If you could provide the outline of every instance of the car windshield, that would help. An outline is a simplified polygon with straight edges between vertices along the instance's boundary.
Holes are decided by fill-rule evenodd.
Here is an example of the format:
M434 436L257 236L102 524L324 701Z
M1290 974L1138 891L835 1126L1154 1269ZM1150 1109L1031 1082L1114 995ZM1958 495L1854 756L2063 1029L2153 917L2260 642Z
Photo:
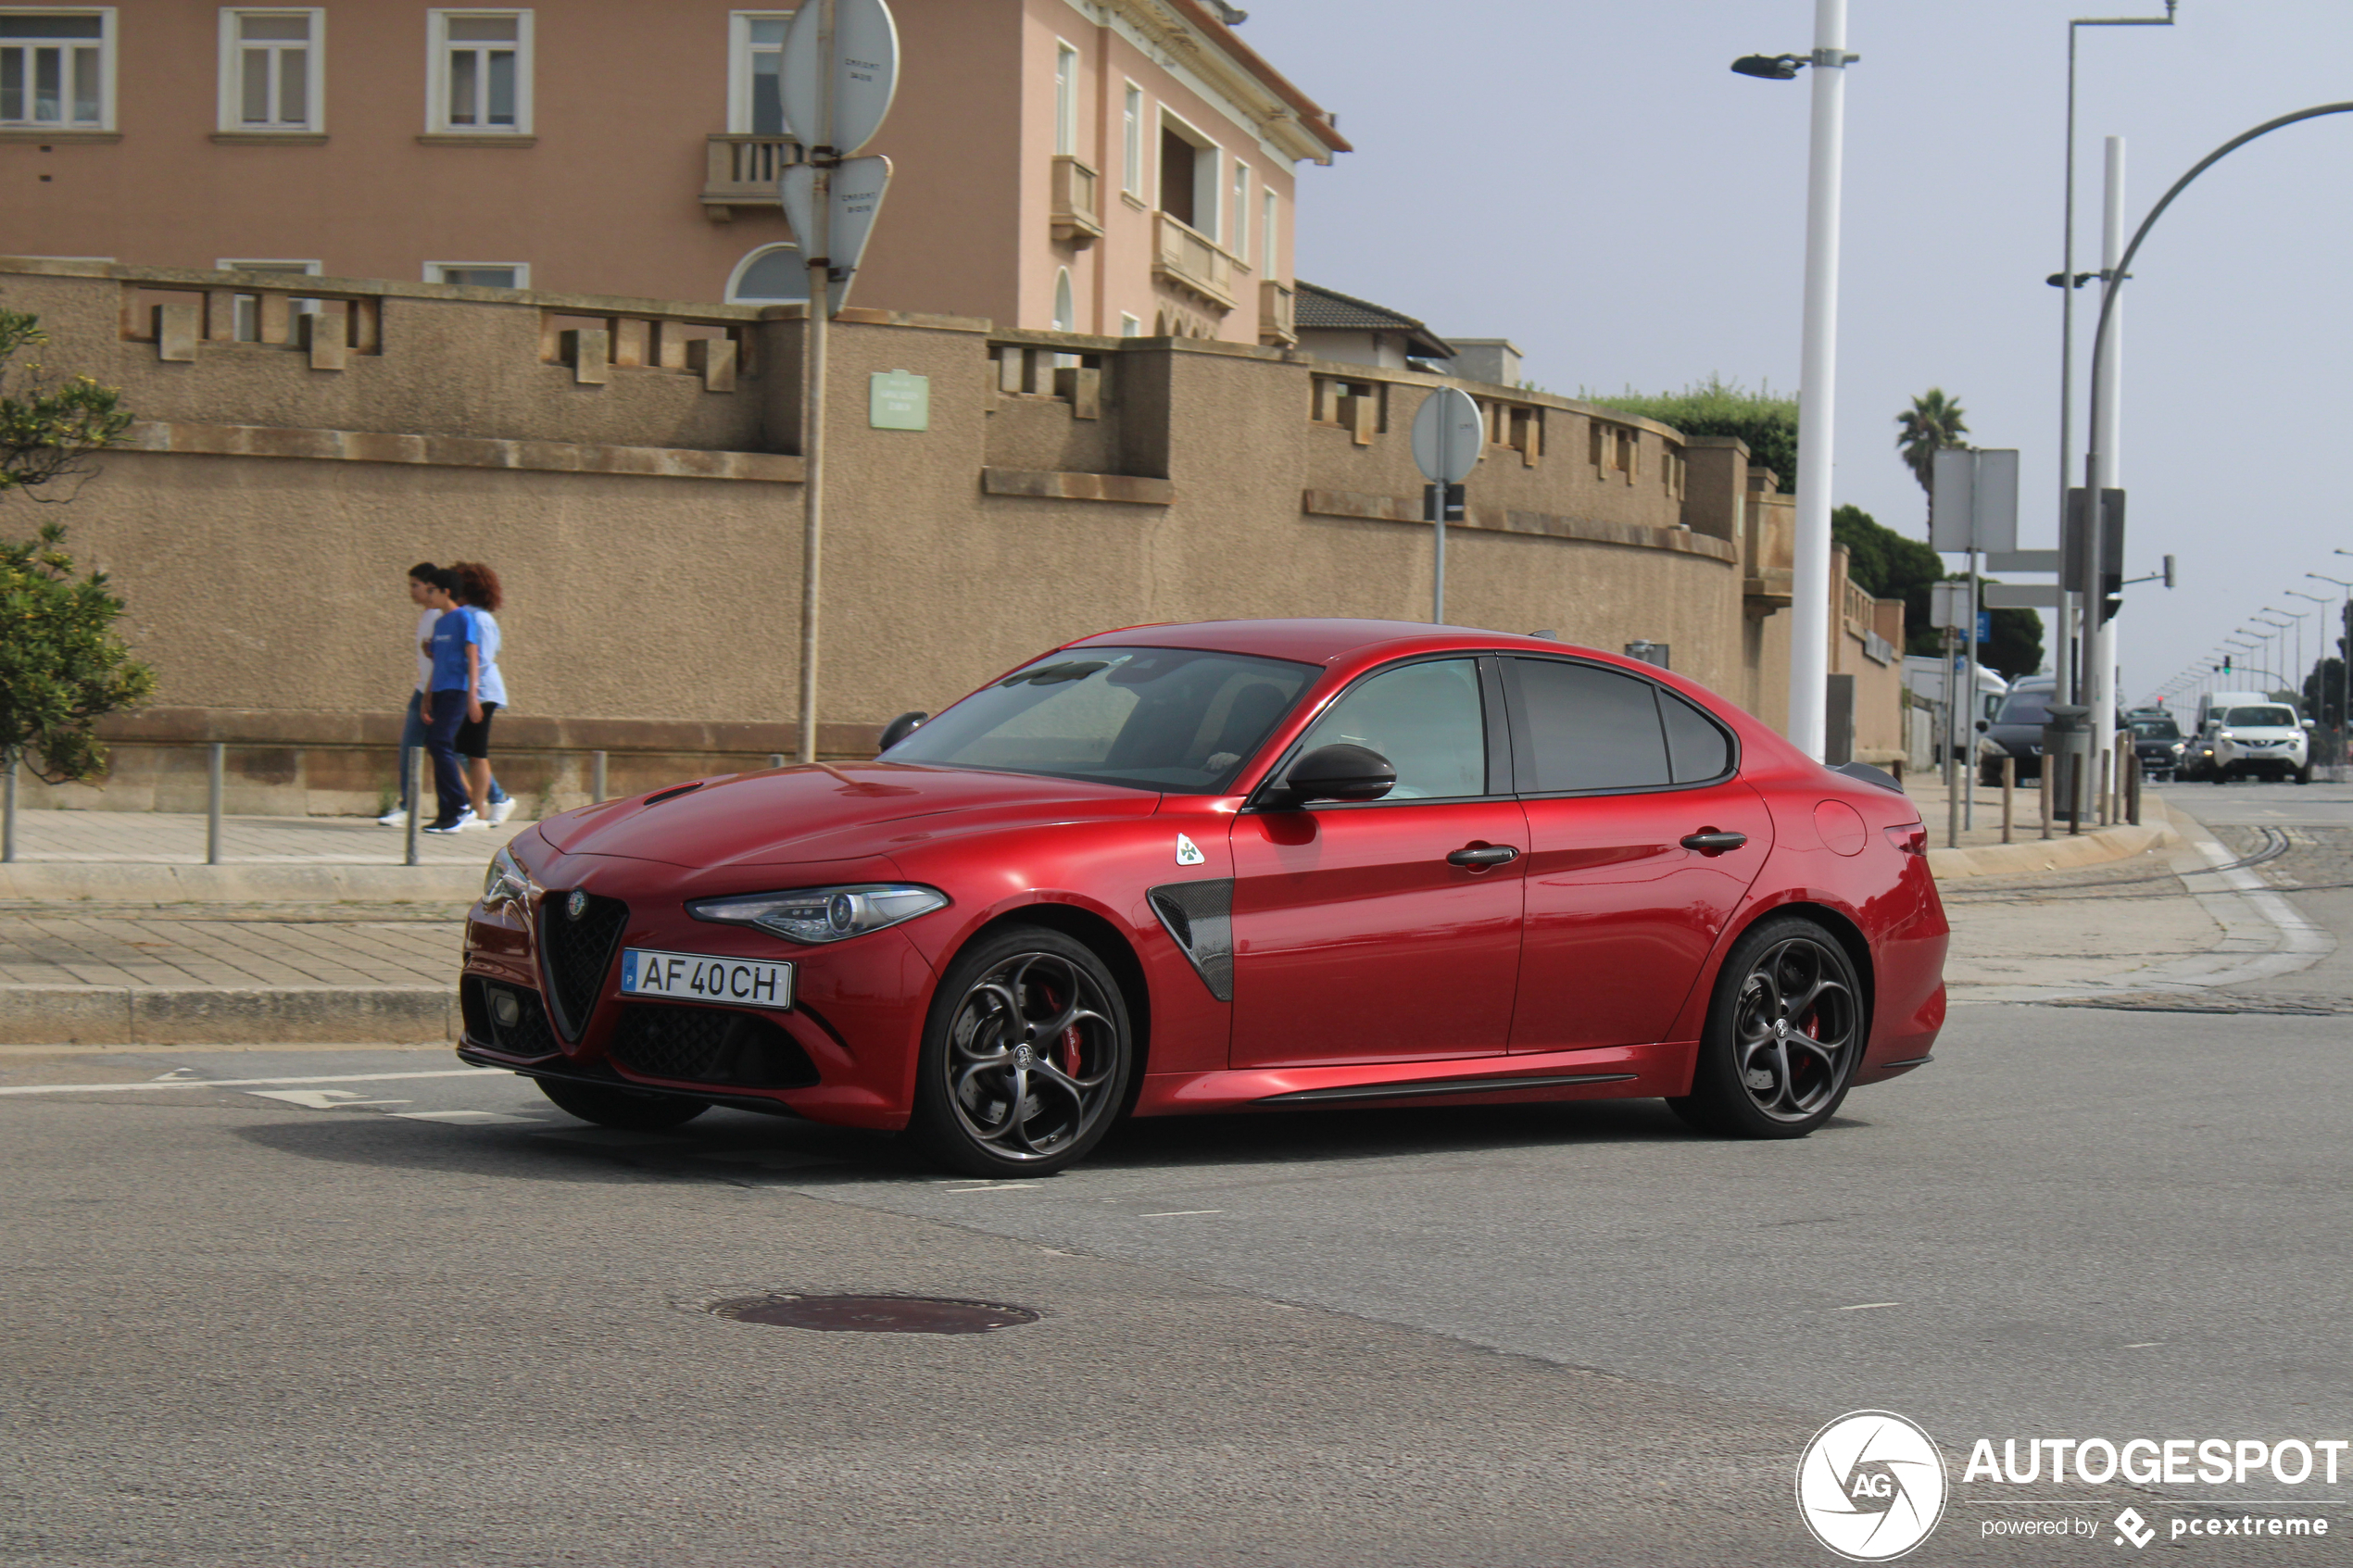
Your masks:
M2050 693L2044 691L2013 693L2005 702L1996 721L2004 724L2040 725L2047 721Z
M1179 793L1221 794L1321 671L1315 665L1245 655L1176 648L1112 647L1064 651L1030 665L955 704L884 754L889 761L1021 772Z
M2250 706L2234 707L2227 710L2223 722L2232 728L2292 728L2296 726L2297 721L2293 711L2284 706Z
M2137 719L2132 721L2132 730L2136 738L2146 740L2172 740L2180 738L2180 730L2171 719Z

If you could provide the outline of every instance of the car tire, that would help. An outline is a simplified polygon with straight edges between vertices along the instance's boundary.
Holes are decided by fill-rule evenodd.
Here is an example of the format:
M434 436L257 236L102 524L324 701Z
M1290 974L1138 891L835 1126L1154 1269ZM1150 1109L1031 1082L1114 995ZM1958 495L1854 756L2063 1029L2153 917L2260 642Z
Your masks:
M536 1081L543 1094L554 1104L574 1117L601 1126L635 1131L661 1131L684 1124L711 1109L709 1102L673 1095L640 1092L561 1079L541 1078Z
M2311 766L2309 762L2295 770L2293 773L2294 782L2299 785L2308 785L2311 783L2312 775Z
M1692 1093L1667 1101L1677 1116L1698 1130L1732 1137L1785 1139L1806 1136L1828 1121L1843 1099L1868 1043L1868 1020L1853 962L1836 937L1812 920L1793 915L1769 918L1745 933L1734 945L1718 975L1695 1064Z
M1108 966L1088 946L1057 930L1025 924L1003 927L968 947L949 967L934 997L924 1034L908 1136L925 1156L949 1169L987 1177L1032 1177L1056 1173L1091 1151L1119 1117L1127 1098L1134 1063L1133 1036L1122 990Z

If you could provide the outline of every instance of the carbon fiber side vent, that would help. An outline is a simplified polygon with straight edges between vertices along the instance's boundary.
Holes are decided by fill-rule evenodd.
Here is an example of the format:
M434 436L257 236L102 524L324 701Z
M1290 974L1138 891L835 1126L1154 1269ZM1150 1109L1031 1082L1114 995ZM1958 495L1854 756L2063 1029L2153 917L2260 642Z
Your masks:
M1219 1001L1230 1003L1233 996L1233 942L1230 918L1233 884L1231 879L1207 879L1164 885L1148 890L1148 897L1157 917L1183 951L1212 995Z

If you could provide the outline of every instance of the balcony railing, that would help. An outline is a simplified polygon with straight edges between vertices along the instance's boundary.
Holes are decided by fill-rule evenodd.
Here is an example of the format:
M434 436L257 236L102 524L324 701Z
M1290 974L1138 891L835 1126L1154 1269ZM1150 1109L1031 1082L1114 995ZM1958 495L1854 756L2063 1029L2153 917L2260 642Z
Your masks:
M797 140L783 134L714 134L708 136L706 182L698 197L712 221L731 221L735 207L776 207L779 202L776 180L785 168L806 161L806 150Z
M1098 177L1096 170L1071 155L1058 155L1053 158L1051 189L1051 230L1054 240L1084 250L1103 233L1097 203Z
M1233 272L1238 260L1203 235L1165 212L1155 213L1155 243L1154 277L1187 293L1220 315L1229 312L1238 303L1233 291Z
M1295 290L1273 279L1265 279L1260 284L1260 343L1265 346L1294 347L1298 342L1295 316Z

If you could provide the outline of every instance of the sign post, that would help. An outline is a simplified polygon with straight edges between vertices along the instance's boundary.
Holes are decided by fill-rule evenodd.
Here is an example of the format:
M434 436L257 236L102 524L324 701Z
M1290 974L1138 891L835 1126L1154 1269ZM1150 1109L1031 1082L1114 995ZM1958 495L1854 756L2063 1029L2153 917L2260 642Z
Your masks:
M2015 553L2020 454L2017 449L1944 448L1933 454L1931 515L1931 547L1965 553L1973 609L1977 594L1980 553ZM1966 624L1969 691L1968 735L1975 734L1976 681L1981 642L1991 632L1973 612ZM1973 827L1975 769L1973 746L1961 787L1964 826Z
M1458 388L1443 387L1434 390L1422 403L1413 426L1411 445L1417 466L1429 483L1425 487L1425 520L1434 523L1433 623L1445 623L1445 524L1465 517L1462 483L1483 455L1485 423L1477 402Z
M828 321L843 304L887 186L891 167L886 157L852 157L878 131L895 95L899 60L895 24L886 0L811 0L792 17L779 58L779 92L786 123L807 148L808 163L787 168L779 178L779 197L809 268L805 393L803 561L798 761L816 761Z

